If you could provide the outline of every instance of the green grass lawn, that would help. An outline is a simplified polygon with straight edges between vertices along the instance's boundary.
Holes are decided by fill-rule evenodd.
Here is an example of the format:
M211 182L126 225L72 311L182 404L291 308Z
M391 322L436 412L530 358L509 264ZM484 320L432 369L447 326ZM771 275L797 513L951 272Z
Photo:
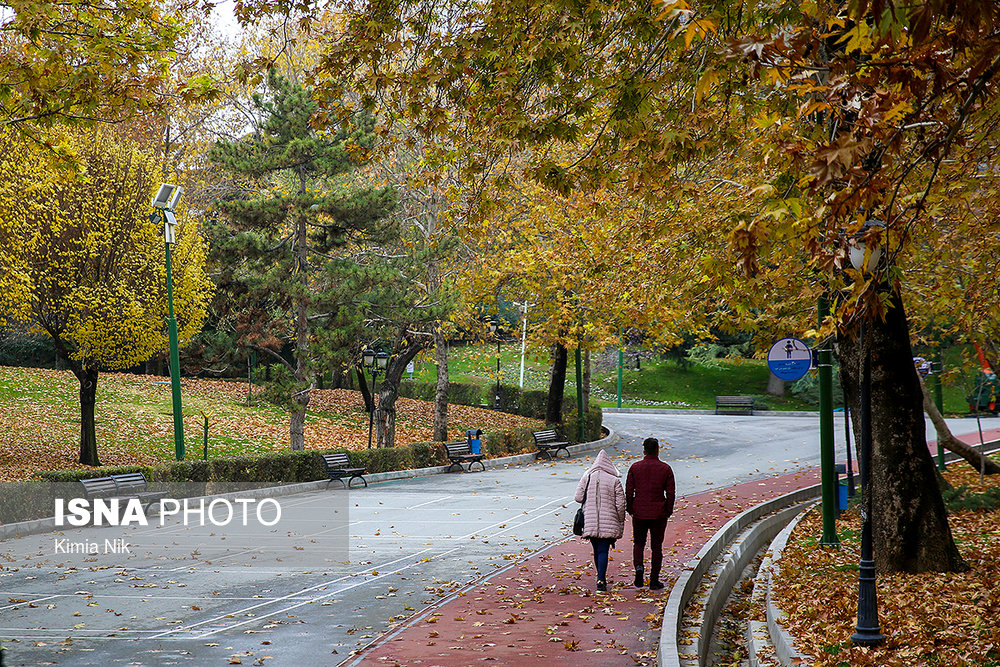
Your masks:
M80 425L79 383L70 372L0 366L0 482L27 478L42 470L73 468L79 459ZM184 434L187 458L266 454L288 450L289 414L258 397L248 406L245 382L184 378L182 384ZM95 412L95 430L101 462L107 465L151 464L174 459L172 399L168 382L160 377L119 373L99 374ZM367 448L369 418L359 392L335 389L313 391L305 422L306 448ZM453 406L449 411L449 431L456 434L473 427L499 432L515 428L535 428L542 424L538 420L464 406ZM400 445L432 440L433 406L425 402L402 399L397 404L396 441ZM205 416L209 423L207 455L205 451Z
M817 410L816 404L791 396L791 383L786 383L786 395L783 399L765 395L769 373L765 360L719 359L712 366L694 363L682 369L672 361L642 360L638 371L634 367L634 357L626 356L623 374L622 407L667 407L713 409L715 395L750 395L760 397L769 408L775 410ZM453 346L449 353L449 376L452 381L491 385L496 382L497 347L493 342ZM966 397L971 390L974 376L978 366L968 348L953 347L945 353L946 376L943 392L945 414L965 414L969 411ZM592 400L605 407L617 406L617 378L616 355L612 353L609 365L592 364ZM526 349L524 385L526 389L548 390L548 349ZM500 345L500 381L506 385L518 385L520 372L520 343L511 342ZM416 360L413 380L431 382L437 379L432 353ZM576 396L574 358L570 353L565 393Z
M735 360L721 359L713 366L694 364L681 368L671 361L641 360L639 370L634 369L634 357L627 357L623 371L622 407L672 407L714 409L715 395L743 395L764 396L769 374L766 364L763 360ZM453 381L490 385L496 381L496 344L454 346L449 352L449 378ZM605 407L617 406L617 374L616 355L611 354L611 364L599 364L595 358L592 362L592 400ZM548 351L528 348L525 357L525 389L548 390ZM501 383L518 385L520 372L520 343L501 344L500 355ZM430 355L416 362L413 376L416 381L433 382L436 378L436 368ZM809 404L791 397L782 398L766 397L766 403L771 409L784 410L815 409ZM576 396L574 356L570 353L565 394Z

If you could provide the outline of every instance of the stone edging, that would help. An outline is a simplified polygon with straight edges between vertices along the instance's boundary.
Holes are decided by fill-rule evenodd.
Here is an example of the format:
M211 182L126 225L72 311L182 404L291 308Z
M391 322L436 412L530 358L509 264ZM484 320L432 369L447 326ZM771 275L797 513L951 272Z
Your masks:
M240 497L258 500L265 497L278 497L316 490L328 487L328 480L319 480L238 492ZM16 537L56 531L55 517L46 518L0 525L0 541ZM447 473L451 466L435 466L425 468L375 473L365 476L369 483L374 483ZM580 454L612 445L618 441L620 436L610 428L603 426L610 433L605 437L595 441L571 445L567 448L571 455ZM483 460L487 468L495 468L530 463L535 460L535 453L517 455ZM235 497L235 494L222 494L214 497Z
M801 519L817 506L818 502L794 518L777 535L771 543L755 578L753 600L761 602L765 607L766 621L749 621L747 629L747 644L750 667L759 667L758 655L768 647L773 649L776 657L782 665L789 665L794 660L799 660L797 664L808 665L808 658L796 649L794 641L784 628L782 623L785 613L773 603L771 591L772 580L776 572L778 562L791 534Z
M818 484L794 491L750 508L731 520L717 532L686 567L672 587L664 612L658 654L658 667L681 667L679 641L683 611L713 563L740 533L763 517L814 498L819 495L822 486ZM717 595L713 601L718 607L711 613L706 609L705 614L716 618L726 599ZM776 522L762 524L761 531L773 530ZM786 521L790 518L783 512L780 516Z
M682 613L705 575L721 552L749 525L758 519L795 503L804 502L820 495L822 485L815 485L785 495L754 507L736 517L719 530L687 566L672 588L665 608L658 655L658 666L663 667L681 667L678 639L681 628ZM771 645L781 665L788 667L794 664L808 665L807 658L796 650L793 640L780 624L785 613L775 605L770 594L771 573L793 529L805 513L799 512L771 543L770 552L760 571L764 572L767 564L765 596L767 623L751 622L746 634L750 640L751 667L756 667L756 647ZM703 611L705 617L717 618L726 599L721 595L713 595ZM746 551L742 545L752 538L748 534L739 545L734 546L730 559ZM1000 440L985 443L987 454L994 453ZM953 463L963 459L948 451L947 463ZM781 512L782 521L789 521L789 512ZM702 660L700 645L696 643L700 665ZM772 527L780 522L776 520L767 522ZM718 605L717 609L710 609L710 605ZM730 589L732 584L720 587ZM702 632L707 628L703 621Z
M639 414L662 415L704 415L717 416L715 409L691 409L669 408L605 408L601 410L606 414ZM805 417L818 418L819 413L811 411L789 411L761 410L755 409L753 415L717 415L721 416L741 416L748 417L767 416L790 417Z

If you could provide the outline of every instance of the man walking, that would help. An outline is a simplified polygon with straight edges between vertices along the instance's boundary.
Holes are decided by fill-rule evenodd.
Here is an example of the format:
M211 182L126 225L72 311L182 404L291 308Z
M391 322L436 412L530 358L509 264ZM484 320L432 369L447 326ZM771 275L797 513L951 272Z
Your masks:
M651 550L650 590L658 590L664 587L659 578L662 565L662 547L667 520L673 511L675 496L675 485L673 472L669 465L659 460L659 441L654 438L648 438L643 441L644 458L631 466L627 474L625 493L626 499L626 511L632 516L633 534L633 558L636 574L634 584L637 588L642 586L644 573L643 559L648 532Z

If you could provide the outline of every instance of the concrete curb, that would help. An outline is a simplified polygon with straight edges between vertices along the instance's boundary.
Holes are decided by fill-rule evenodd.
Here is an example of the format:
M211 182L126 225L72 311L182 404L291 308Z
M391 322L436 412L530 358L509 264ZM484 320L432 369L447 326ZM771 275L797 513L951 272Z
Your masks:
M766 516L752 525L747 531L740 535L727 552L721 567L715 575L711 590L700 614L700 621L695 624L700 629L694 643L697 650L699 667L704 667L709 651L709 647L716 623L731 593L741 578L744 570L765 545L769 543L787 525L802 513L805 503L798 503Z
M773 650L780 663L784 665L790 664L793 659L798 659L803 666L809 664L806 656L798 652L791 637L785 630L781 622L785 614L773 604L771 593L771 583L783 550L792 532L803 517L818 504L814 504L795 517L772 540L755 578L752 601L761 603L766 611L766 622L750 621L747 628L747 645L749 657L749 667L760 667L759 655L769 648Z
M601 410L606 414L639 414L662 415L704 415L717 416L715 409L682 409L660 408L605 408ZM785 411L763 410L754 410L754 415L719 415L723 416L743 416L747 417L768 416L791 417L805 417L818 418L819 412L803 411Z
M679 644L683 612L711 565L740 533L763 517L814 498L820 494L821 485L813 485L781 496L751 508L731 520L717 532L686 567L672 587L665 607L658 653L658 666L663 667L681 667ZM717 595L715 602L718 606L712 613L717 616L726 599ZM699 652L699 664L703 660Z
M257 500L266 497L278 497L327 488L329 485L327 480L312 481L208 496L204 498L250 498ZM55 525L55 517L39 519L0 525L0 541L12 538L42 533L54 532L62 528ZM369 484L447 473L450 466L436 466L424 468L376 473L365 476ZM585 453L615 444L621 438L616 432L605 426L609 434L599 440L567 446L571 456ZM531 463L536 460L535 453L530 453L492 459L487 459L483 461L487 468L497 468Z

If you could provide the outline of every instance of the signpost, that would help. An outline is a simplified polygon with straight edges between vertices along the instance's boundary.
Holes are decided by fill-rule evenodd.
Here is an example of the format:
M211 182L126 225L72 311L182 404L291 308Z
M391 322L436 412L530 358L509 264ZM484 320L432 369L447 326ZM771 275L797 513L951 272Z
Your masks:
M779 340L773 344L768 353L768 365L772 373L779 378L786 381L794 381L800 379L810 370L812 363L812 352L809 346L799 339L787 337Z
M818 366L820 373L820 387L821 483L823 503L823 534L822 545L832 545L840 544L835 531L835 512L834 508L837 480L835 474L833 444L832 404L830 399L832 392L831 380L832 366L831 352L825 344L818 352ZM785 381L794 381L803 377L812 368L813 358L812 349L804 342L796 338L789 337L780 339L772 345L768 353L768 365L774 375ZM826 314L826 301L821 301L819 309L820 321Z

